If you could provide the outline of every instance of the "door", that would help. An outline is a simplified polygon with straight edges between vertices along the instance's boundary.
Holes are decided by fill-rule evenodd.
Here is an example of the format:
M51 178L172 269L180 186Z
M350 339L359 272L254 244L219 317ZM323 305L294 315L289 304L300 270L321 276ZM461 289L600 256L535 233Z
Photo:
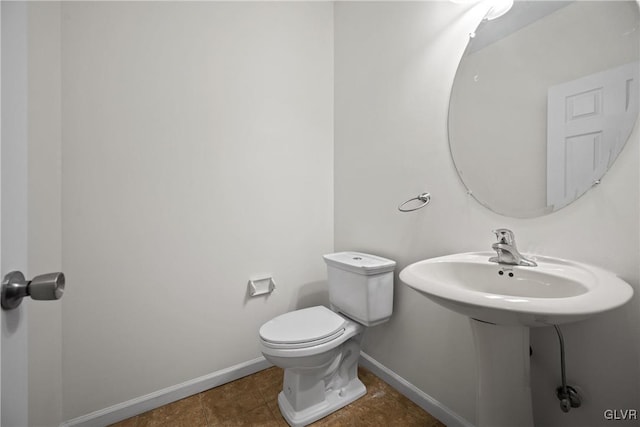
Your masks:
M617 157L633 128L638 112L638 62L629 64L587 76L549 88L548 94L547 127L547 205L561 208L590 188L606 171Z
M1 45L0 88L0 227L0 277L13 270L20 270L26 274L27 258L27 9L26 2L3 2L0 7L0 41ZM28 427L28 403L27 316L28 304L22 304L14 310L0 312L1 337L0 342L0 415L2 427Z

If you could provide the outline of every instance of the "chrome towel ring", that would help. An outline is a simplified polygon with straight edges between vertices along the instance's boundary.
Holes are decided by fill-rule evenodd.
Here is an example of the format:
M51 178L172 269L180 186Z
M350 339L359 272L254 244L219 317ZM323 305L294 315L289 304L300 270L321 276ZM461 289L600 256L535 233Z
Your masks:
M406 201L398 206L398 210L402 212L411 212L422 208L427 205L431 201L431 197L430 193L425 192L417 196ZM416 200L420 201L422 203L412 208L405 208L404 206L411 202Z

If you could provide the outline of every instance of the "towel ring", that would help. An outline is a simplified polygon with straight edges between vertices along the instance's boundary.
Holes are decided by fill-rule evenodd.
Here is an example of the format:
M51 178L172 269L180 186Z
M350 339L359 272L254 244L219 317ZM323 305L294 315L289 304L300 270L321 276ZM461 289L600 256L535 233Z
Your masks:
M411 212L422 208L427 205L431 201L431 197L430 193L423 193L415 197L410 199L406 201L398 206L398 210L402 212ZM404 208L404 206L411 202L416 200L420 200L421 204L413 208Z

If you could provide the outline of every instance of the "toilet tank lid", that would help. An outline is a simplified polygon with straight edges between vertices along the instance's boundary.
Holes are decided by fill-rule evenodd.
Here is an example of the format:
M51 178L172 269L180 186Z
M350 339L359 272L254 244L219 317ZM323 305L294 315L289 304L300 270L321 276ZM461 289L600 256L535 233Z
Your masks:
M366 275L370 275L393 271L396 265L395 261L369 254L354 252L340 252L325 255L323 256L327 265L360 274Z

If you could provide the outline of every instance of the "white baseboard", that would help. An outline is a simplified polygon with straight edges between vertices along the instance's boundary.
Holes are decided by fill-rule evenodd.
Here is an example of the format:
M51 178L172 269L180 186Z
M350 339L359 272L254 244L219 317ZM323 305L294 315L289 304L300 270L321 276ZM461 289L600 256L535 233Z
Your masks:
M135 416L145 412L212 388L235 380L273 366L263 356L255 359L185 382L159 390L155 392L88 414L63 422L60 427L103 427Z
M381 364L366 353L362 352L359 362L360 366L365 367L375 375L384 381L410 400L449 427L475 427L471 423L432 397L422 391L397 374Z
M156 408L257 372L272 366L263 356L186 382L185 382L97 411L63 422L60 427L103 427L143 413ZM362 351L359 363L388 384L449 427L474 427L472 424L386 367Z

